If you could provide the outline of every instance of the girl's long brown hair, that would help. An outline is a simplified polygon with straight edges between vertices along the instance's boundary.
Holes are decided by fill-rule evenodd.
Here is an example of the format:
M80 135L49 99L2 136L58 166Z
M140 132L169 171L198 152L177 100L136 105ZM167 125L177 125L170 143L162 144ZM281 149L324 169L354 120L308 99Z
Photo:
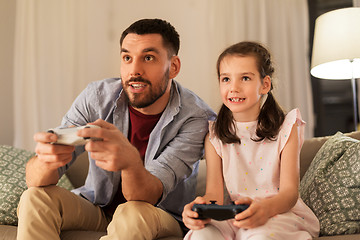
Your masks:
M279 132L279 130L285 118L285 113L275 99L272 93L273 85L271 82L271 87L266 100L260 110L256 131L257 139L252 139L255 141L261 141L264 139L275 140ZM231 56L235 55L242 56L255 56L258 69L261 79L262 79L268 76L272 78L274 71L274 69L270 54L268 50L260 44L255 42L240 42L229 47L222 52L217 61L217 69L218 79L220 76L220 62L227 56ZM232 112L223 104L220 109L214 125L214 131L217 137L224 143L239 143L241 142L240 138L236 135L236 130L235 123Z

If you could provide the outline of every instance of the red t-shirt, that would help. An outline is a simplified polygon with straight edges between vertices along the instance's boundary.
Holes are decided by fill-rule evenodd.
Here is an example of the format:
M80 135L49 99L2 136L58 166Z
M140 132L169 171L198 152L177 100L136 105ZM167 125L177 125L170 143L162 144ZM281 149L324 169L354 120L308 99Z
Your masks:
M129 106L129 112L130 120L128 138L129 140L138 150L143 161L145 154L150 134L160 118L162 113L154 115L146 115L141 113L133 108L134 107ZM107 214L112 215L116 209L119 204L127 202L122 193L121 186L121 181L119 187L119 188L115 195L113 200L108 206L104 207L104 210Z
M146 115L141 113L133 108L134 107L129 106L130 124L128 136L129 141L137 148L140 153L142 159L144 160L144 158L149 138L150 134L160 118L162 113L154 115Z

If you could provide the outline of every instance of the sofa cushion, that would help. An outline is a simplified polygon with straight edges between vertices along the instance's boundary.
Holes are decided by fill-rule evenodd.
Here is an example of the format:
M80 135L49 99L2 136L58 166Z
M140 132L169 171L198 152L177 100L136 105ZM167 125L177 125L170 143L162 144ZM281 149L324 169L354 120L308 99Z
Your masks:
M308 139L305 140L302 147L300 155L300 177L302 178L309 167L314 157L321 147L331 136L326 136L322 137L316 137ZM346 136L360 140L360 131L354 131L356 132L345 133Z
M360 233L360 141L346 136L339 132L328 139L320 149L308 169L301 181L300 188L300 194L305 203L311 208L318 218L320 222L320 235L332 235Z
M24 150L5 145L0 145L0 225L17 225L17 218L16 211L19 200L21 195L23 191L27 189L25 178L25 165L28 160L35 154L29 151ZM73 188L70 182L65 175L60 179L58 185L60 186L69 189Z

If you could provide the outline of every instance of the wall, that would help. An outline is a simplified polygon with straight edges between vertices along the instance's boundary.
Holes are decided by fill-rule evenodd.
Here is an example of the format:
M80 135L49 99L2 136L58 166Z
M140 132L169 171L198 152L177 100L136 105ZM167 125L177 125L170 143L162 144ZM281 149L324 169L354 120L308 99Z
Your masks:
M13 60L14 40L15 18L15 9L16 1L10 0L0 0L0 30L1 34L0 41L0 111L1 115L0 128L0 144L12 145L13 141L14 126L13 121Z

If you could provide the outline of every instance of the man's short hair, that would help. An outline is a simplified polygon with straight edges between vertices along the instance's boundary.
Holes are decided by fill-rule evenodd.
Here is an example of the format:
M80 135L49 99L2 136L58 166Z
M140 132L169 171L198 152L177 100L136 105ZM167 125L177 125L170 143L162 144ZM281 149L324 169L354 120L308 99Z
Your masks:
M180 42L179 35L173 26L168 22L164 20L158 19L142 19L135 22L128 27L122 34L120 40L120 46L122 46L123 41L126 36L130 33L134 33L139 35L150 34L160 34L162 37L164 46L168 49L169 58L174 55L178 55L179 48L180 46Z

